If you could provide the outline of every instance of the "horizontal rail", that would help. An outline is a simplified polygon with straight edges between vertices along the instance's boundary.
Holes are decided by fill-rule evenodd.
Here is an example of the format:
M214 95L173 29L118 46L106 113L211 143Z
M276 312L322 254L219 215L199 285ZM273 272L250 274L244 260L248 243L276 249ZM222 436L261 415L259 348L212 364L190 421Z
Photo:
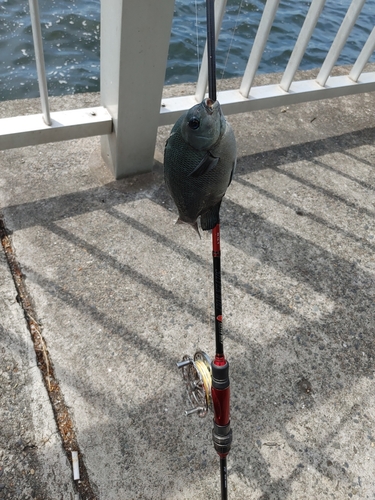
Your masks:
M284 91L279 84L267 85L256 87L252 87L248 98L244 97L239 89L224 91L218 93L218 99L225 114L227 115L301 103L305 102L337 97L359 93L375 91L375 72L369 72L361 75L356 83L347 76L339 76L329 77L325 87L321 87L315 80L309 80L297 81L292 83L288 92ZM180 97L163 99L160 114L159 126L173 124L177 118L187 109L197 103L193 95Z
M87 108L75 110L55 112L51 113L51 125L49 126L44 122L41 114L0 119L0 150L29 146L44 143L61 141L94 136L110 134L112 132L113 124L112 117L105 108L100 106L100 107Z

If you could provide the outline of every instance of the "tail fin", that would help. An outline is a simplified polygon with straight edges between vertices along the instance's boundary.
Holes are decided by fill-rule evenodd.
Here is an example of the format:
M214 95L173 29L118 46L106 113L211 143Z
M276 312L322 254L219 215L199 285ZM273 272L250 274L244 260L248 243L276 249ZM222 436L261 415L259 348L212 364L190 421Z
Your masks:
M219 214L221 203L221 199L220 202L213 207L208 211L201 215L201 226L204 231L212 229L220 222L219 219Z

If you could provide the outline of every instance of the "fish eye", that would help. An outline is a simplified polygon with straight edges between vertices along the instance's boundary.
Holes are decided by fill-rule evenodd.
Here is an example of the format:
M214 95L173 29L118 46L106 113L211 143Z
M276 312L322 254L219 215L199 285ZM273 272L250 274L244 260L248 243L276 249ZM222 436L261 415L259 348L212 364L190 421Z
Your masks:
M196 130L199 128L200 124L200 120L198 118L194 117L189 120L188 124L191 129Z

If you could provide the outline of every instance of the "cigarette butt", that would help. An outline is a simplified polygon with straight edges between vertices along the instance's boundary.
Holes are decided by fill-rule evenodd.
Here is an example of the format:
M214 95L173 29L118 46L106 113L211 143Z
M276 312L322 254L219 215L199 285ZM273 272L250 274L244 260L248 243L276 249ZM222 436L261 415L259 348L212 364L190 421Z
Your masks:
M73 472L73 476L74 480L80 480L79 467L78 452L76 451L72 451L72 460Z

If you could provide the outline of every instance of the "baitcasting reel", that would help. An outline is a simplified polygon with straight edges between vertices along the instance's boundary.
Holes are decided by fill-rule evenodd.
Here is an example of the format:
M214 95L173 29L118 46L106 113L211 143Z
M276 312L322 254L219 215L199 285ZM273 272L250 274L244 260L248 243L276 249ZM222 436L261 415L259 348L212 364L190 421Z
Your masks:
M207 415L208 409L212 407L211 393L212 379L211 359L204 351L197 351L193 358L186 355L183 357L182 361L177 362L177 367L182 370L183 378L186 384L188 396L192 404L192 408L185 411L185 415L190 415L195 413L200 417L204 417Z

